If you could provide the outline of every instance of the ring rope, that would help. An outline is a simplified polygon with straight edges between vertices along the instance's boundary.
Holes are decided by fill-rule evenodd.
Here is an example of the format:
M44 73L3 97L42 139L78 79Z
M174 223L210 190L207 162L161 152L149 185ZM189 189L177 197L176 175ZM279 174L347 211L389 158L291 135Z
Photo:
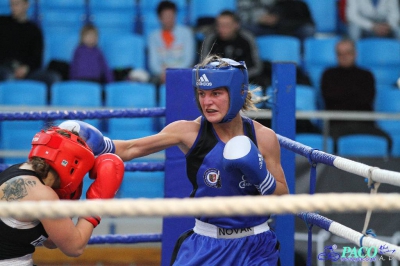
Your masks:
M145 172L164 171L165 169L165 164L162 162L136 162L132 163L124 163L125 167L125 171L133 171L131 172L140 171ZM10 164L0 164L0 172L5 170L6 169L12 165Z
M142 243L161 242L162 234L135 234L117 235L113 235L110 234L106 235L100 235L92 236L89 241L88 243L89 245L102 244L129 244Z
M369 166L365 164L353 161L342 157L329 154L322 151L316 150L310 147L287 138L278 134L277 135L281 146L298 154L311 159L314 163L323 163L337 168L342 170L365 178L371 178L375 182L390 184L396 186L400 186L400 173L394 171L386 170L375 167Z
M143 216L147 217L168 216L197 216L201 215L212 216L257 215L264 215L269 213L280 214L295 214L301 211L342 212L350 211L359 212L371 209L390 212L400 210L400 193L383 193L376 195L353 193L328 193L309 195L301 194L297 195L265 196L208 197L200 198L188 198L182 199L178 198L156 199L123 199L101 200L69 201L48 201L0 202L0 217L31 218L54 218L97 215L104 216Z
M68 119L96 119L119 118L148 117L158 117L165 116L165 108L159 108L140 108L124 109L92 110L84 110L86 111L74 110L42 111L20 112L0 112L0 121L4 121L8 120L12 121L17 120L45 120Z

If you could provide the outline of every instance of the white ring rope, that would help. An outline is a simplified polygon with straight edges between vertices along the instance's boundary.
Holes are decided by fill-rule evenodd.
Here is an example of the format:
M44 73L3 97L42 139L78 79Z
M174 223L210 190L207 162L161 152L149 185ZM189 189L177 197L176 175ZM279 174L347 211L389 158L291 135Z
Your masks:
M53 218L96 215L105 216L179 216L197 216L201 215L214 216L253 215L264 215L270 213L278 214L297 213L301 211L313 212L317 211L324 212L360 212L372 209L380 211L392 212L400 210L400 193L391 193L374 195L355 193L326 193L310 195L305 194L274 196L246 196L224 197L187 198L151 199L124 199L102 200L68 201L39 201L11 202L0 202L0 217L31 218Z
M337 156L333 163L336 168L367 178L371 177L374 182L384 183L393 185L400 186L400 173L388 170L381 169L347 159Z

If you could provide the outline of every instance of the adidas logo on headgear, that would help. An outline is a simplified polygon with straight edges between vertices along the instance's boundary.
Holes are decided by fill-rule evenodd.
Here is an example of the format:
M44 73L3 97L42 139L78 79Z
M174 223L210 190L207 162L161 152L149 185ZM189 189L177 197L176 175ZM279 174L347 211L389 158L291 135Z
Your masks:
M197 80L196 85L199 86L212 86L212 83L210 82L205 74L204 74Z

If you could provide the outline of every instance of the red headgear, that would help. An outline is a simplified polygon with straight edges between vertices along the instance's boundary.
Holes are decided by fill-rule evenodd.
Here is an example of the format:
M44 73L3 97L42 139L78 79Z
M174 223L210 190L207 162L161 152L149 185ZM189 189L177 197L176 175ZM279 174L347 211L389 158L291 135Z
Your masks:
M60 189L53 189L61 198L74 192L82 182L85 175L93 166L95 158L92 152L85 142L81 138L69 131L61 129L57 127L53 127L48 130L39 132L32 138L32 147L29 155L29 159L36 156L42 158L56 171L60 178ZM61 130L69 135L69 137L64 136L57 132Z

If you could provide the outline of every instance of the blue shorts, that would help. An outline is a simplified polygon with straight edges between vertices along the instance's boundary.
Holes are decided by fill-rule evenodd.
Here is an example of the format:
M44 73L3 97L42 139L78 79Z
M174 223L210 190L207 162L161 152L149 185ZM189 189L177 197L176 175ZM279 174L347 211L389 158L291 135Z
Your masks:
M172 257L171 265L177 266L182 265L191 265L195 266L202 265L235 265L240 266L249 265L254 266L258 265L269 266L275 266L278 264L279 252L279 245L275 233L270 230L254 235L230 239L215 238L198 234L190 230L181 235L175 247L174 253Z

